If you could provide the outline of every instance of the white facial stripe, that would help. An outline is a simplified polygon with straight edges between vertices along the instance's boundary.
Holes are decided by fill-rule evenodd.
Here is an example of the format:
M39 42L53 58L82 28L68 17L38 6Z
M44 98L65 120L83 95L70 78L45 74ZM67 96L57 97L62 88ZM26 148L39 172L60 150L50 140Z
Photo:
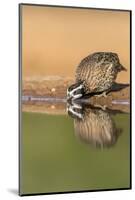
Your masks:
M73 102L73 107L72 105L73 108L82 109L82 105L81 107L80 105Z
M73 100L77 99L78 98L82 97L82 94L76 94L78 95L73 95Z
M82 114L76 112L71 108L69 108L68 111L69 111L76 116L82 119L83 118Z
M83 87L83 85L81 85L79 86L71 91L71 92L68 93L71 95L76 91L76 90L84 88Z

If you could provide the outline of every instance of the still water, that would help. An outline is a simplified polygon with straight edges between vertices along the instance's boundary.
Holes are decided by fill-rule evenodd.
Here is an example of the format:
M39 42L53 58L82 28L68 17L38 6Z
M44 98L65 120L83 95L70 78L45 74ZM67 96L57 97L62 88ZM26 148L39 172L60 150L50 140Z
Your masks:
M69 115L58 115L22 112L21 155L21 181L20 186L22 194L26 194L58 192L105 189L124 188L130 188L130 115L127 113L117 111L113 112L100 109L94 109L90 107L84 108L75 107L75 108L69 107L68 110ZM80 108L80 112L76 110Z

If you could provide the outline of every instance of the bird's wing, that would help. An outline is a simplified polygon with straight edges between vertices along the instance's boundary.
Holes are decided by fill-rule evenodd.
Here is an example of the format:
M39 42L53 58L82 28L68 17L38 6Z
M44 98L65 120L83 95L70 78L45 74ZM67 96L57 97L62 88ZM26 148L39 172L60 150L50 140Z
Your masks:
M93 62L92 64L91 60L87 60L87 58L85 58L85 60L84 58L78 66L76 70L76 76L75 74L76 78L76 81L81 81L86 79L89 75L90 74L93 67Z
M83 80L87 78L91 72L94 67L95 69L96 64L97 66L98 61L97 57L98 57L100 56L95 56L95 54L90 54L90 55L84 58L77 67L76 72L76 81Z
M88 56L81 61L76 70L76 81L80 81L85 80L89 77L94 73L95 74L99 73L105 70L106 71L107 69L112 67L113 63L113 58L112 60L110 54L105 53L101 52L98 53L95 53ZM94 74L93 76L95 76Z

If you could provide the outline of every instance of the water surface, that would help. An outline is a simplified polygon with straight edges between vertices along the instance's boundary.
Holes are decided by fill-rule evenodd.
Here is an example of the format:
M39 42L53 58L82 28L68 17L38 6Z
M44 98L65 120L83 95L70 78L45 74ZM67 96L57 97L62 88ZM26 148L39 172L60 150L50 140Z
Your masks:
M75 119L65 115L55 115L32 113L22 113L21 158L21 194L59 192L103 189L126 188L130 188L130 139L129 114L125 113L117 113L111 116L111 118L116 127L121 130L121 132L114 143L108 147L98 147L83 140L75 134Z

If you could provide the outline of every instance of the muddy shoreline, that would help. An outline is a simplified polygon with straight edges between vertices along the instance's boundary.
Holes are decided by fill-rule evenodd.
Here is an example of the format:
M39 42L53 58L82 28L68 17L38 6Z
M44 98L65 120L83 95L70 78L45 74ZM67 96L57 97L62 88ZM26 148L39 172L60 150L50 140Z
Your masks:
M22 104L22 111L27 112L49 113L50 114L66 114L66 94L67 88L75 81L71 78L63 78L59 79L59 77L52 79L48 78L41 80L27 80L23 81L22 88L22 97L23 95ZM80 103L92 104L90 105L96 106L100 105L100 107L105 106L110 109L115 110L120 110L124 112L129 113L130 109L130 86L129 84L115 83L105 99L105 97L94 96L96 95L90 96L88 95L81 100L82 102Z
M47 76L43 78L27 79L26 79L22 81L22 95L24 96L28 95L44 97L44 96L49 97L66 98L66 92L68 87L75 82L73 78L52 76L51 77ZM111 91L108 96L107 99L111 97L113 98L111 99L129 99L130 97L130 87L129 83L114 83L113 87L112 87Z

